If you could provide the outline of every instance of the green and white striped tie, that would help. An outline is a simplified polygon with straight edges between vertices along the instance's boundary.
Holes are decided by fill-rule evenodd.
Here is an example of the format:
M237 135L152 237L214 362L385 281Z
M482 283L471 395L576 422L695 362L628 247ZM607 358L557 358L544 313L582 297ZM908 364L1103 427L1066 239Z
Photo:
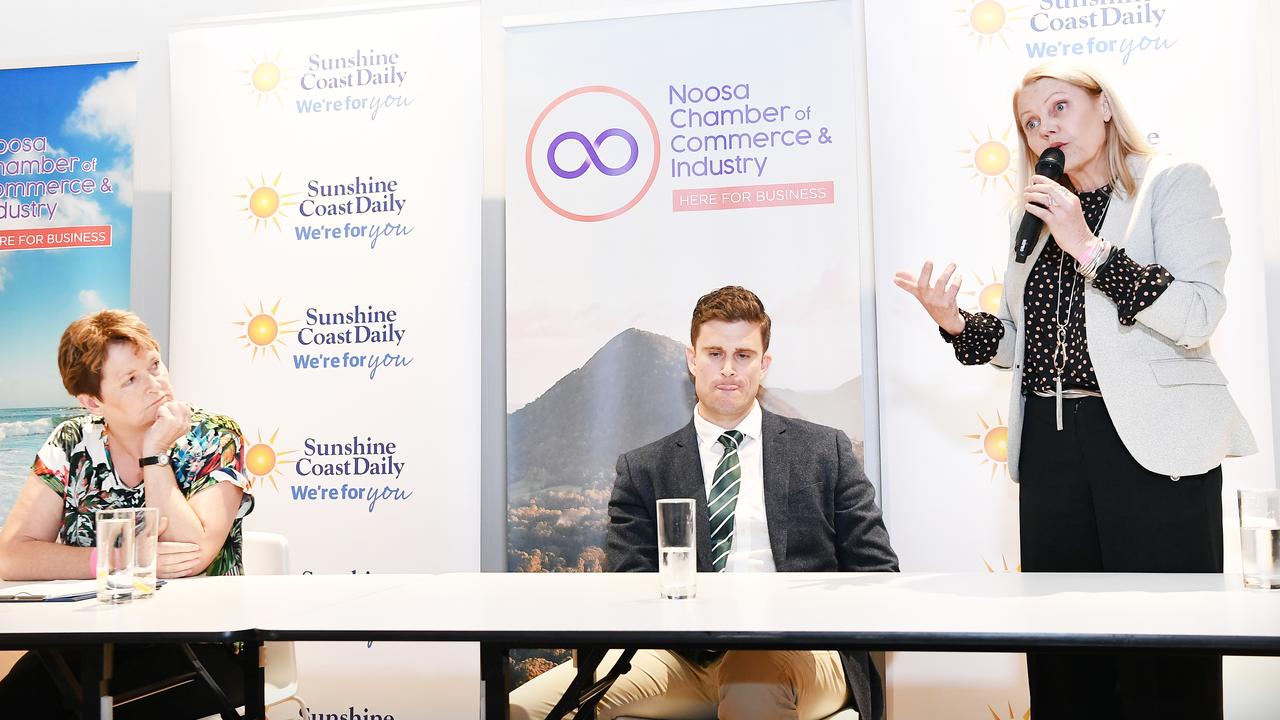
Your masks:
M717 466L709 495L708 510L710 515L712 564L715 572L725 572L727 559L732 546L735 525L734 514L737 502L742 472L738 448L744 436L740 431L725 431L717 440L724 448L724 454Z

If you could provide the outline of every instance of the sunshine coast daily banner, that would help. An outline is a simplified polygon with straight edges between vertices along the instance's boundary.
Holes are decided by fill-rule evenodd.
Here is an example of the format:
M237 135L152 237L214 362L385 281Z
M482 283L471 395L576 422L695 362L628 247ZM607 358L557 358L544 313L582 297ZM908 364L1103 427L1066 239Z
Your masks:
M722 285L743 285L759 294L774 322L765 407L844 429L862 454L863 424L859 303L857 142L853 83L842 80L860 52L847 2L820 2L593 21L509 26L505 44L507 249L508 568L517 571L601 571L607 504L618 454L672 433L690 421L694 402L684 356L692 307L701 295ZM561 656L544 653L518 660L513 674L519 683ZM805 37L778 53L780 38Z
M1160 151L1201 163L1215 182L1233 242L1226 286L1229 308L1213 339L1213 349L1263 452L1223 463L1228 529L1234 525L1234 488L1273 486L1266 329L1257 145L1259 128L1257 90L1256 2L1248 0L1211 4L1186 0L1114 3L963 1L948 3L925 1L868 4L866 23L873 180L883 493L894 542L904 571L1005 572L1020 570L1016 486L1007 474L1009 374L988 367L962 368L916 301L892 284L895 270L919 271L923 261L956 262L962 279L961 308L995 312L1000 302L1009 247L1008 211L1018 197L1019 136L1011 112L1011 93L1027 69L1043 61L1067 59L1095 66L1109 79L1145 137ZM891 717L1023 718L1028 710L1023 656L895 653L889 667ZM1227 659L1226 717L1261 718L1275 714L1234 704L1249 690L1235 686L1251 658ZM1239 572L1238 540L1233 532L1226 537L1227 572Z
M306 574L478 571L479 567L479 417L480 63L478 6L468 4L344 16L300 18L188 29L172 34L173 200L172 361L175 383L192 401L235 417L245 430L256 505L247 527L287 535L293 573ZM462 718L478 715L478 652L473 646L349 643L298 647L301 693L313 717Z
M129 305L136 77L133 61L0 70L0 229L0 524L3 522L29 472L36 452L58 422L81 412L62 386L56 363L57 343L66 324L89 311Z

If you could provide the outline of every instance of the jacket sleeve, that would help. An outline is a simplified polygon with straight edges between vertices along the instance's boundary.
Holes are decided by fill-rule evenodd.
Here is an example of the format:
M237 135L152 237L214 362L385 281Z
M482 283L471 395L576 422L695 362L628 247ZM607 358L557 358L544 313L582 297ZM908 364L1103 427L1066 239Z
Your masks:
M606 531L606 572L657 572L657 537L655 519L651 513L655 505L651 487L641 488L632 476L628 459L624 452L617 461L615 482L608 507L609 522Z
M1184 163L1171 168L1153 181L1158 184L1152 189L1152 230L1156 262L1165 268L1174 279L1156 301L1135 316L1137 321L1184 347L1193 348L1206 344L1225 312L1226 302L1223 290L1227 265L1230 257L1230 241L1216 189L1204 168L1193 163Z
M1008 217L1009 227L1009 260L1005 275L1005 282L996 316L1004 330L990 364L1001 369L1011 369L1015 362L1016 348L1019 337L1019 328L1015 322L1008 300L1009 285L1006 279L1011 276L1015 261L1013 251L1017 228L1021 221L1021 205L1010 210ZM1043 232L1040 242L1050 242Z
M1007 299L1008 285L1006 284L1001 295L1000 305L996 316L1004 329L1003 335L1001 336L993 358L989 361L991 365L1006 370L1012 368L1015 358L1016 343L1019 336L1017 327L1012 318L1012 314Z
M838 475L835 491L835 521L839 567L841 571L867 572L872 571L899 571L898 558L891 546L880 508L876 505L874 489L853 453L851 441L843 432L836 431Z
M974 313L961 309L959 312L965 321L965 329L958 335L952 336L939 326L939 331L943 340L952 345L957 361L964 365L976 365L987 364L993 361L999 351L999 343L1005 333L1004 324L997 317L981 311Z

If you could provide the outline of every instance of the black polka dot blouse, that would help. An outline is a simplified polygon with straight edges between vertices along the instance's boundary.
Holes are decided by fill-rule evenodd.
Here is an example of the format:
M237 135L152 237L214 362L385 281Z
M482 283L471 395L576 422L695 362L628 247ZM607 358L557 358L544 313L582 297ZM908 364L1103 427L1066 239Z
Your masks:
M1066 355L1063 371L1063 387L1100 391L1089 355L1085 330L1084 279L1076 270L1076 261L1065 254L1050 237L1028 276L1024 291L1025 326L1022 331L1025 345L1022 385L1022 393L1053 392L1056 375L1054 361L1055 337L1059 323L1066 325ZM1123 248L1114 248L1098 272L1093 284L1114 302L1122 325L1134 325L1136 315L1155 301L1175 278L1159 264L1141 266L1126 254ZM954 337L939 328L942 338L952 344L957 360L966 365L985 364L994 358L1005 330L998 318L985 312L970 313L960 310L966 322L964 332ZM1110 185L1079 195L1085 219L1090 228L1097 227L1105 213L1111 189Z

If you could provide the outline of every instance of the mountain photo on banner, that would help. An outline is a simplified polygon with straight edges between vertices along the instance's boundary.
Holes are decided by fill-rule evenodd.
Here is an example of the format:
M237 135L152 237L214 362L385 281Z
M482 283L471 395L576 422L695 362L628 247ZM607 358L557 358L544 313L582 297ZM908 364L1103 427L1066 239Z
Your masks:
M0 496L0 524L5 520L43 442L58 423L83 412L64 389L57 368L57 347L63 329L76 317L107 307L129 306L134 132L136 87L134 62L0 70L0 190Z
M853 84L831 80L848 69L859 34L849 3L817 2L612 16L603 20L568 16L509 27L504 40L506 346L508 569L520 572L603 572L608 511L618 456L669 435L690 424L696 399L685 356L696 300L717 288L739 286L758 296L773 323L768 348L773 357L759 398L764 409L842 429L861 455L863 429L860 258L862 218L857 94ZM512 681L535 674L564 654L525 655L513 652ZM778 37L805 37L777 53Z
M607 520L607 508L619 455L665 436L689 423L696 399L686 364L684 344L665 336L632 328L615 335L581 367L569 373L534 401L509 414L507 441L508 483L508 570L526 572L599 572L604 570L604 537ZM836 427L850 436L860 463L863 455L862 398L861 378L855 378L824 392L764 388L760 397L762 407L776 413Z
M604 541L608 509L618 455L670 434L688 423L696 400L685 357L685 344L662 335L632 328L615 335L579 368L570 372L535 400L507 415L508 504L507 539L508 570L520 572L603 572L605 565ZM828 391L798 391L763 387L759 397L762 407L775 413L835 427L849 435L859 462L863 461L862 381L858 376ZM511 683L516 687L568 658L567 650L512 650Z

